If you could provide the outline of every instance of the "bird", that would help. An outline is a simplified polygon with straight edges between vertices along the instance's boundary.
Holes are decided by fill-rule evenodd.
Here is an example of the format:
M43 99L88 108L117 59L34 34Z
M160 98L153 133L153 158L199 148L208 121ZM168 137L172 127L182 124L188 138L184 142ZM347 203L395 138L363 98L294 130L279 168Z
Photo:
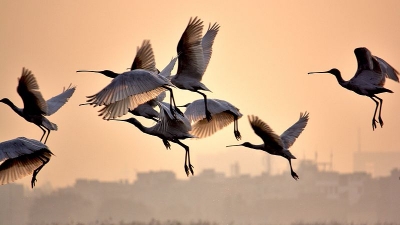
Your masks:
M131 66L128 70L143 69L155 73L159 74L160 72L156 67L154 53L151 45L150 40L143 40L142 45L137 47L137 51ZM157 121L158 112L153 108L157 106L157 101L163 101L166 96L165 90L156 97L144 103L140 104L132 110L128 110L128 112L136 116L140 116ZM173 64L171 68L167 67L165 72L166 76L170 75L172 68L173 70ZM109 73L107 77L114 78L119 74L113 74ZM84 104L79 105L89 105L89 103Z
M204 106L203 99L199 99L184 105L181 107L186 107L185 115L189 120L192 124L192 128L191 133L199 138L204 138L212 135L219 130L227 126L233 122L234 124L234 135L237 140L241 140L241 135L238 129L238 120L243 116L240 112L239 109L230 103L224 100L216 99L207 99L208 108L211 114L213 119L209 122L205 117Z
M219 24L215 23L211 26L210 24L204 37L202 37L203 23L199 18L195 17L194 19L190 18L189 22L177 45L178 61L178 67L176 75L167 76L176 87L198 93L202 95L204 99L204 106L207 120L210 121L212 118L211 114L208 109L207 102L207 96L200 91L210 91L201 81L211 58L212 52L212 47L215 38L220 28Z
M58 129L57 125L49 121L45 116L49 116L53 114L59 110L69 99L75 91L76 87L71 85L66 89L64 88L63 92L58 95L51 98L45 101L41 93L36 79L34 75L29 69L23 68L21 77L19 78L17 90L18 93L22 99L25 108L18 108L12 101L7 98L4 98L0 100L3 103L7 105L16 113L27 121L33 123L39 127L43 132L43 134L40 140L42 142L47 130L47 135L45 139L44 143L46 143L51 130L56 130Z
M189 172L194 175L193 167L190 161L190 157L189 146L185 145L180 141L188 138L194 138L196 137L188 132L191 130L191 125L188 119L183 115L177 114L175 119L170 110L169 104L164 102L159 102L158 104L160 111L158 121L154 126L150 127L146 127L142 125L140 121L133 117L126 119L113 119L111 120L122 121L127 122L135 126L144 133L151 135L156 136L162 139L164 146L165 144L166 149L170 149L171 145L169 142L170 141L179 145L185 149L185 158L184 169L187 176L189 176Z
M373 100L376 105L372 121L372 129L375 130L377 126L376 123L379 123L382 128L383 124L383 121L381 117L381 113L383 100L375 95L382 93L392 93L394 92L384 87L386 78L399 82L399 72L384 60L371 54L370 50L364 47L359 47L354 50L358 65L356 73L350 80L346 81L342 78L341 73L336 67L327 71L317 72L310 72L307 74L322 73L329 73L334 75L341 86L360 95L367 96ZM376 119L376 114L379 106L378 122Z
M263 144L254 145L248 142L244 142L243 144L235 145L229 145L225 147L242 146L258 150L261 150L273 155L277 155L286 158L289 162L291 172L291 176L297 181L300 177L294 172L292 167L291 160L296 158L289 150L306 126L308 122L309 118L309 113L305 112L306 113L300 113L300 119L279 136L270 128L270 126L256 116L252 115L248 115L249 121L254 132L263 140Z
M150 100L155 98L167 89L170 93L171 110L174 116L176 112L181 113L179 109L177 109L172 89L172 87L175 87L170 81L163 76L164 73L168 73L168 70L172 70L177 59L175 56L165 68L158 74L154 72L143 69L136 69L119 74L109 70L98 71L88 70L79 70L76 72L89 72L100 73L114 79L108 85L96 94L86 97L88 98L87 103L94 106L105 106L98 112L100 112L99 116L103 116L103 119L108 120L123 116L129 111Z
M31 185L32 189L34 187L37 180L36 177L41 169L48 163L50 159L53 154L46 145L38 141L33 139L29 139L25 137L19 137L14 139L6 141L0 143L0 184L2 185L7 184L31 174L32 174Z

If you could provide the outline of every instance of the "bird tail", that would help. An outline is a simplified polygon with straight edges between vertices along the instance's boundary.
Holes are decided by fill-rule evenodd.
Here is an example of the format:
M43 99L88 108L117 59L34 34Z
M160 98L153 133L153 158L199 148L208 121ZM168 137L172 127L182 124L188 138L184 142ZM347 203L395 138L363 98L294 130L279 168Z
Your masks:
M296 157L288 150L283 150L283 154L285 158L290 159L296 159Z
M44 118L42 122L42 125L48 129L51 130L57 130L58 128L59 127L55 124L51 122L46 118Z
M389 89L382 87L378 87L377 89L377 93L375 94L387 92L389 93L393 93L393 91Z

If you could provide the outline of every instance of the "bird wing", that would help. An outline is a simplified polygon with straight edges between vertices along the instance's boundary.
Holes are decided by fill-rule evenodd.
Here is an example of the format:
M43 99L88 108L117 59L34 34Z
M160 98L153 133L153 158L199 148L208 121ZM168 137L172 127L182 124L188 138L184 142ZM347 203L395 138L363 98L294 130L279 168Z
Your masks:
M299 136L306 126L308 122L309 118L309 113L305 112L304 114L302 113L300 113L300 117L298 121L290 127L284 132L280 136L283 143L286 149L287 149L292 146L295 141Z
M156 97L161 91L154 94L153 90L157 90L161 87L165 85L169 85L169 83L159 77L148 71L140 69L133 70L123 73L112 80L110 84L108 85L95 95L89 96L87 102L95 106L107 105L123 100L127 101L127 97L132 97L130 100L132 107L135 105L134 107ZM134 108L130 108L131 110Z
M159 123L161 123L159 127L158 128L160 132L166 132L167 130L174 129L179 129L180 132L189 132L192 128L190 122L187 117L178 113L176 113L176 119L174 116L171 112L170 109L170 104L165 102L159 102L160 113L159 114Z
M202 45L204 61L204 65L203 69L204 69L203 73L205 72L211 58L212 52L212 46L214 42L214 40L218 32L220 27L219 24L215 23L211 26L211 24L210 24L206 33L202 39Z
M39 87L37 83L36 79L30 70L23 68L21 78L20 76L17 91L22 99L24 104L24 112L30 115L41 115L47 113L47 107L46 102L39 91Z
M193 135L199 138L204 138L212 135L218 131L232 123L234 120L234 116L231 114L226 112L222 112L217 114L212 115L212 119L213 120L209 121L205 118L199 120L192 125L192 130L189 132Z
M133 62L131 66L131 70L140 69L142 69L147 70L153 72L157 72L156 66L155 59L152 47L150 43L150 40L144 40L141 47L137 47L137 52Z
M53 114L61 108L69 99L73 94L75 92L76 86L71 86L71 85L66 89L64 88L63 92L58 95L51 98L47 100L47 108L48 106L47 114L48 116Z
M179 57L175 57L173 58L172 58L170 62L159 74L159 75L168 79L170 79L171 73L175 65L178 58Z
M374 58L379 64L381 70L384 75L390 79L395 80L393 81L399 82L399 72L388 63L384 60L376 56L373 56L373 60Z
M203 22L196 17L193 19L191 18L185 30L180 39L177 47L178 59L178 68L176 78L180 76L189 76L201 82L204 70L204 61L203 48L201 44L202 40L202 36Z
M248 118L252 128L257 135L263 140L265 148L268 149L273 149L275 150L284 148L281 138L270 128L270 126L261 120L256 116L252 115L248 115Z
M15 139L14 139L0 143L0 184L5 184L9 183L33 173L32 172L36 169L44 163L41 159L49 159L52 155L51 151L47 147L47 146L38 141L32 139L28 139L24 137L20 137Z

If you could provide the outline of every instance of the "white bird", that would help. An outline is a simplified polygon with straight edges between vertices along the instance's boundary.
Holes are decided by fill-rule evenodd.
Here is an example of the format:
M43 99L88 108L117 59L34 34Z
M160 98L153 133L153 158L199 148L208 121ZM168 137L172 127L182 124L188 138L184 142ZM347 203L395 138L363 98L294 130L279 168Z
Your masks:
M24 177L33 173L31 183L32 189L35 185L37 175L44 165L48 163L50 159L53 154L46 145L36 140L32 139L28 139L24 137L19 137L14 139L3 142L0 143L0 185L7 184L16 180Z
M329 73L334 75L341 86L358 94L367 96L373 100L376 104L376 106L373 117L372 122L372 126L373 130L377 127L376 125L377 121L382 127L383 125L383 121L381 117L381 112L383 100L375 95L386 92L391 93L394 92L384 87L386 77L395 81L399 83L399 72L384 60L378 57L372 55L368 49L364 47L355 48L354 52L356 56L358 64L358 67L354 77L347 81L343 80L343 79L339 70L335 68L328 71L318 72L310 72L307 74L320 73ZM375 118L378 107L379 105L379 113L378 118L379 122Z
M196 138L188 132L192 129L189 120L184 116L179 114L175 115L178 117L174 118L174 117L170 110L170 107L168 103L161 102L159 103L160 111L158 121L154 126L150 127L146 127L141 124L138 120L134 118L124 119L114 119L118 121L123 121L131 123L144 133L155 136L159 137L163 142L166 148L170 149L171 146L169 142L170 141L180 145L184 148L186 152L185 157L184 169L188 177L190 172L193 176L193 167L190 161L190 156L189 147L181 142L180 140L191 138Z
M242 146L258 150L261 150L273 155L277 155L286 158L289 162L291 172L291 176L296 180L299 179L298 175L294 172L292 167L291 160L296 158L289 150L289 149L304 129L308 122L309 118L309 115L306 111L304 114L300 112L300 116L299 120L279 136L264 122L257 117L252 115L248 117L250 123L255 133L263 140L263 144L255 145L248 142L238 145L230 145L226 147L237 146Z
M49 121L45 116L49 116L56 112L65 104L75 91L76 87L71 87L71 85L60 94L49 99L45 101L40 92L36 79L30 70L23 68L22 75L19 79L17 90L18 93L23 100L24 108L19 108L12 103L8 98L4 98L0 100L3 103L9 106L19 115L29 122L33 123L39 127L43 132L43 134L40 140L41 142L47 130L47 135L44 142L45 144L46 142L51 130L57 130L57 125Z
M202 95L204 99L204 103L206 118L210 121L212 117L207 106L207 96L199 90L210 91L201 81L208 65L212 54L212 46L220 27L217 23L210 25L204 37L202 37L203 23L201 20L196 17L193 19L191 18L177 46L178 58L178 66L177 75L170 77L171 81L176 87L198 93Z
M87 102L95 107L98 106L105 106L98 112L100 112L99 116L103 116L103 119L111 119L125 115L129 111L148 101L153 99L166 90L170 92L171 111L181 113L176 107L172 89L174 86L170 81L163 76L164 73L168 74L173 68L177 59L178 58L173 58L163 71L159 74L143 69L136 69L119 74L109 70L100 71L80 70L76 72L89 72L100 73L109 77L114 78L109 85L108 85L95 95L89 96ZM172 108L172 104L174 105L174 109Z
M185 115L189 120L192 124L192 130L190 133L200 138L204 138L212 135L219 130L227 126L233 122L234 124L234 134L236 139L239 140L241 139L241 135L238 129L238 121L242 116L237 107L226 101L218 99L207 99L208 108L211 114L213 119L210 121L207 120L205 116L204 105L203 99L199 99L182 106L186 108Z

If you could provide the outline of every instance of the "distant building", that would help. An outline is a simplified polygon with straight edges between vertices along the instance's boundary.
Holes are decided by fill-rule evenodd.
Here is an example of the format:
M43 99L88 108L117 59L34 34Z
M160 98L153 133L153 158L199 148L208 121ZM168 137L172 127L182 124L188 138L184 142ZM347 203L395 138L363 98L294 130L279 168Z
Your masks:
M388 176L393 168L400 168L400 152L389 151L377 152L358 151L353 154L354 156L353 158L354 172L365 172L370 173L374 177L384 176Z

